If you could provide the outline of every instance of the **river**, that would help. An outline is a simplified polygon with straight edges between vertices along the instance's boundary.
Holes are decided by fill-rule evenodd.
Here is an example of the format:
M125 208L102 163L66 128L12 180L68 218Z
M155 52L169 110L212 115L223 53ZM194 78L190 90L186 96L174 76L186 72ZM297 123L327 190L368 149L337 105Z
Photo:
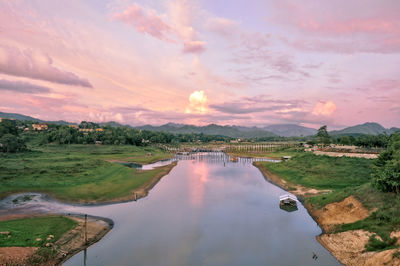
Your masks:
M197 154L178 159L178 165L152 189L148 196L137 201L105 205L86 206L61 203L43 195L37 194L29 201L13 208L58 212L81 213L109 218L114 221L114 227L102 240L68 260L64 265L182 265L341 265L332 255L317 242L315 237L322 231L299 202L297 211L288 212L279 208L279 196L286 192L282 189L266 181L259 170L253 166L251 159L242 159L232 163L224 153ZM14 195L0 202L0 209L11 208ZM319 257L313 260L314 253Z

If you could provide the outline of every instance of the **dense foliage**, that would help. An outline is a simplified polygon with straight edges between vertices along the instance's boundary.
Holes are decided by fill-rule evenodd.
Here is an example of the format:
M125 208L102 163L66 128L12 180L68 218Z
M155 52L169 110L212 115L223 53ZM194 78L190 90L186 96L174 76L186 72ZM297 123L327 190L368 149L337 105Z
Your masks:
M387 150L381 153L376 161L374 165L374 171L372 175L374 180L375 185L381 190L387 192L391 192L400 193L400 134L395 132L390 138L388 145Z
M117 127L106 126L102 127L98 124L84 121L78 126L72 126L51 124L47 124L47 129L41 130L34 130L32 127L32 122L25 122L14 120L3 119L0 123L0 151L5 152L18 152L26 149L26 142L38 145L42 145L51 143L64 144L92 144L123 145L146 146L150 144L165 144L185 142L199 142L222 141L228 141L232 138L224 136L213 136L200 133L174 134L166 132L160 132L144 130L138 130L133 128L121 126Z
M369 148L376 147L382 148L386 148L388 144L390 136L386 134L381 134L377 135L360 135L356 137L350 135L349 137L348 135L342 136L336 136L333 140L333 142L338 144L345 145L352 145Z
M46 132L41 132L39 144L55 143L64 144L93 144L97 143L117 145L122 144L140 146L145 146L151 143L159 143L188 142L197 142L195 141L208 142L213 140L218 141L225 141L231 139L227 137L217 136L210 136L202 134L196 134L192 133L175 135L171 133L142 130L138 130L127 127L114 127L106 126L102 128L91 125L89 126L85 123L83 127L76 128L65 126L60 126L53 130ZM89 129L92 131L83 131L80 129Z
M26 146L23 139L19 137L19 131L16 125L16 122L12 120L4 119L0 124L0 152L15 152L24 151L26 148Z

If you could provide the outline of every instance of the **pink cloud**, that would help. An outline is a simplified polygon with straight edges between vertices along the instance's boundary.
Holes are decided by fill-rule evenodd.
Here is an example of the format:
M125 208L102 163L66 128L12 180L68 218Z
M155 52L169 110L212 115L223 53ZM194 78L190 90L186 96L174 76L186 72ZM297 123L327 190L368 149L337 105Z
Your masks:
M307 1L300 3L284 1L279 1L277 20L281 23L289 26L299 31L301 38L288 38L287 43L299 49L318 51L346 53L362 52L381 53L391 53L400 51L400 9L397 1L388 1L382 4L372 1L355 1L351 3L338 0L340 1L332 1L322 4L318 2Z
M204 52L206 49L205 44L206 46L206 43L202 41L190 41L184 43L183 52L186 53L194 53L198 54Z
M152 10L146 9L135 3L124 10L120 13L115 13L112 15L112 19L121 21L134 27L138 32L148 34L160 40L170 42L176 43L180 42L183 43L183 47L182 51L185 53L191 53L198 54L204 52L206 49L206 41L200 41L197 36L198 34L190 24L190 9L186 2L182 3L175 2L170 4L169 22L167 23L163 16L157 14Z
M332 114L336 111L336 106L334 102L333 101L323 102L321 101L317 103L314 108L312 114L319 116L321 115L324 116L328 116Z
M76 74L59 69L54 66L52 58L48 55L36 52L31 49L20 50L19 48L6 46L0 46L0 72L9 75L24 77L40 80L69 85L88 87L93 87L87 79L80 78Z
M146 10L139 6L139 5L135 3L128 7L121 13L116 13L112 15L112 19L121 21L125 23L134 27L137 31L142 33L146 33L158 39L163 40L170 40L166 35L171 34L172 30L168 24L164 22L162 18L153 11L151 10Z
M217 18L212 18L208 20L206 24L206 28L210 31L224 37L230 37L237 32L237 23L234 21L225 18L215 17Z

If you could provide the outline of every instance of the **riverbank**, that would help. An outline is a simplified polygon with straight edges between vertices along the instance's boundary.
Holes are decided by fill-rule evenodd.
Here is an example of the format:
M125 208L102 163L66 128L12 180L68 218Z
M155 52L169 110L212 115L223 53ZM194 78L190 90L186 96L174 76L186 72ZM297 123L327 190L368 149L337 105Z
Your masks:
M364 169L369 169L367 159L321 157L316 155L296 154L292 161L279 164L274 164L263 162L253 163L263 174L267 180L296 195L303 203L310 214L323 230L323 234L317 237L318 241L327 249L342 263L346 265L399 265L400 250L395 243L391 243L396 223L394 221L384 228L380 224L378 217L387 211L389 203L393 203L393 196L377 192L370 193L372 189L369 183L369 176ZM377 240L370 240L376 236ZM351 171L346 170L356 168ZM358 171L362 172L360 176Z
M145 164L172 157L174 155L154 147L116 146L72 145L48 145L29 152L16 154L0 154L0 199L14 193L27 192L41 192L63 201L82 203L92 203L109 202L115 199L129 197L132 191L148 184L153 178L157 179L160 174L169 172L169 167L162 167L146 171L137 170L117 163L111 163L110 160L117 160Z
M87 222L85 227L85 219L81 216L40 215L36 214L27 214L16 217L12 216L0 217L0 227L9 230L1 232L7 235L7 239L3 241L0 250L0 265L60 265L72 256L100 240L103 237L112 229L113 224L112 220L95 217L88 217ZM28 238L31 242L27 243Z

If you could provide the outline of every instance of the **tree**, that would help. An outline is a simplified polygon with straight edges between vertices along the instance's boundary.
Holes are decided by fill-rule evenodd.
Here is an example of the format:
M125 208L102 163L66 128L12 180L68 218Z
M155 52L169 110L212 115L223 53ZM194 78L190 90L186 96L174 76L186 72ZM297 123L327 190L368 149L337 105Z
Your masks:
M1 123L0 121L0 137L6 134L17 135L18 135L18 127L17 129L15 120L3 119Z
M327 126L325 125L318 129L317 136L319 140L319 142L324 144L325 145L330 144L331 140L329 135L327 131Z
M387 150L381 153L375 163L374 163L372 176L374 184L379 189L385 192L391 192L400 193L400 133L394 133L390 138Z
M0 147L1 151L6 152L12 153L16 152L23 151L27 148L26 147L24 143L21 139L16 136L9 134L4 134L0 139Z

